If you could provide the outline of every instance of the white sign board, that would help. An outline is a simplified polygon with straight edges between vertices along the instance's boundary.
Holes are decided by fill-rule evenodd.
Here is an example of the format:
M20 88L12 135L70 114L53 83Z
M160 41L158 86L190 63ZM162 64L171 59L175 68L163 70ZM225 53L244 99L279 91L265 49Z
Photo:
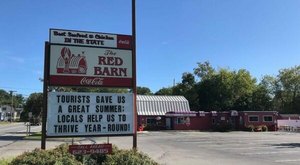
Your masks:
M125 135L134 134L133 125L134 121L133 112L133 94L109 93L81 93L59 92L48 92L48 107L46 133L48 137L63 136L72 136L74 137L79 136L102 135Z
M50 43L53 44L75 45L81 46L100 47L120 48L125 49L131 49L131 36L127 35L115 34L111 34L94 32L76 31L72 30L54 29L50 29Z

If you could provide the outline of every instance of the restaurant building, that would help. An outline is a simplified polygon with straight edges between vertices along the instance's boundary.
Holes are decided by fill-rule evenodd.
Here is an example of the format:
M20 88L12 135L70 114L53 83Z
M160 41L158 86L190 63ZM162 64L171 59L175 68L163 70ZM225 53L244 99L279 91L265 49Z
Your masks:
M188 101L185 97L181 96L168 96L146 95L137 95L137 103L138 123L138 127L143 127L147 129L154 130L168 129L172 129L173 125L173 122L171 117L167 117L166 114L167 112L186 113L191 113Z
M188 100L182 96L174 96L138 95L137 98L138 126L139 129L148 130L202 130L207 131L212 130L215 128L229 126L233 130L244 130L249 127L253 127L266 126L269 131L273 131L277 130L278 113L275 111L235 111L235 110L219 112L215 111L206 112L202 111L194 112L196 111L190 111Z

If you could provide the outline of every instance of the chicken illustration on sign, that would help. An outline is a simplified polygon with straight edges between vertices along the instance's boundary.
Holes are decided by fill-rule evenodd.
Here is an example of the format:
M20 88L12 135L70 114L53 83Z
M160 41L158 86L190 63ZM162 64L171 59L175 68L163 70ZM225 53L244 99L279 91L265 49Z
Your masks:
M87 72L87 66L86 57L84 56L84 52L82 52L82 55L78 54L78 56L72 54L70 49L66 47L63 47L61 50L61 55L58 59L57 64L57 73L62 73L75 74L86 74Z

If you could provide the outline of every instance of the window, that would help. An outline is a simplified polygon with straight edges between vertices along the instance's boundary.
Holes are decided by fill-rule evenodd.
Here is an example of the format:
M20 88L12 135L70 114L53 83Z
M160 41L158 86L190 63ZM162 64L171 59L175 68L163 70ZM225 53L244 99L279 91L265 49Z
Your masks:
M178 117L177 120L177 124L184 124L185 122L184 118L182 117Z
M247 121L252 122L258 122L259 120L258 116L249 116L248 118L249 120Z
M272 122L273 120L273 116L264 116L263 121L266 122Z

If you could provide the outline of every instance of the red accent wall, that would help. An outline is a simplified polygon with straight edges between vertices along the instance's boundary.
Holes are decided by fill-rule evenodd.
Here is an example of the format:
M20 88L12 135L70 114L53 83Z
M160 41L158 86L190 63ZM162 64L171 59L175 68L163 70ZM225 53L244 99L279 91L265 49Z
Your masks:
M273 131L277 130L276 126L277 126L278 113L273 111L256 111L258 112L250 111L246 111L244 112L240 112L239 111L238 116L231 116L231 112L217 112L217 113L213 115L210 113L206 112L204 116L199 116L199 113L198 115L193 117L189 117L190 119L190 123L177 123L177 118L179 117L170 117L168 118L172 118L172 129L175 130L212 130L214 126L215 125L228 124L232 124L234 130L242 130L250 125L257 126L265 125L267 126L269 131ZM138 126L147 124L147 118L154 118L157 116L138 116ZM166 121L165 118L167 117L162 116L160 120L157 123L157 128L161 129L166 125ZM253 115L254 116L258 116L259 120L258 122L249 122L248 117ZM273 121L268 122L263 120L265 116L271 116L273 117Z
M186 123L181 124L177 124L177 117L173 117L173 129L176 130L207 130L211 129L212 126L211 121L211 117L209 116L202 116L200 117L190 117L190 124L184 124Z
M240 115L242 117L244 125L244 127L248 127L249 125L258 126L265 125L267 126L269 131L275 131L276 129L277 122L278 116L276 112L263 112L259 111L261 112L241 112ZM249 121L249 116L258 116L258 120L259 119L257 122L253 122ZM264 116L271 116L273 117L273 121L264 121Z

